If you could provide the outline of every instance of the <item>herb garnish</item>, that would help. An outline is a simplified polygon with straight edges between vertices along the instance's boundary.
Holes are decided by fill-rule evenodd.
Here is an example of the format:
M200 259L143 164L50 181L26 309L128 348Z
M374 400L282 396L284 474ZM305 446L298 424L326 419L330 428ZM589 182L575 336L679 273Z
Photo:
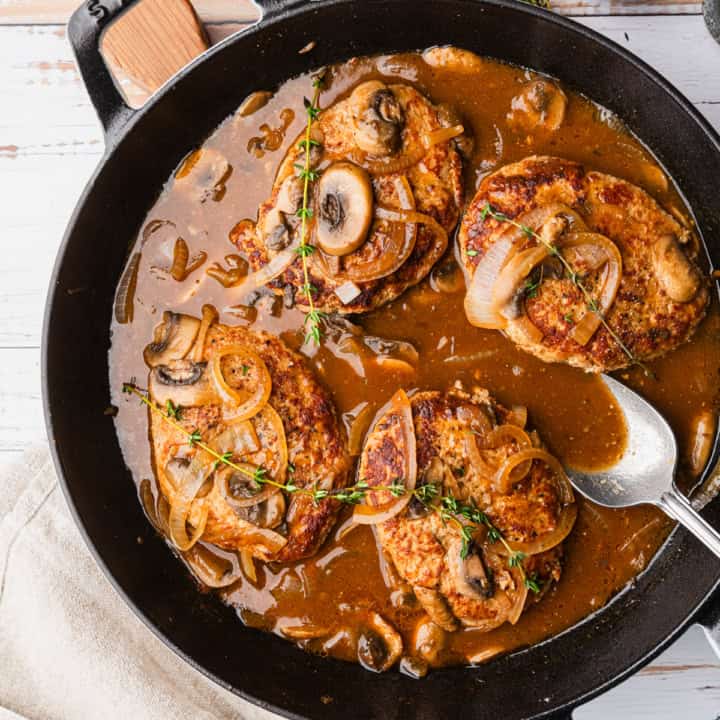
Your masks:
M528 237L536 240L544 245L554 257L558 258L572 283L580 290L586 302L587 310L597 315L601 323L611 337L627 357L631 364L639 366L648 377L655 377L651 370L638 359L606 321L597 302L568 261L564 257L557 246L548 242L538 233L528 226L518 222L501 212L496 211L490 204L486 203L480 216L484 222L488 216L499 222L507 223L519 229Z
M182 426L173 415L167 413L133 383L125 383L122 387L122 393L137 396L151 411L186 437L191 446L199 448L214 458L213 469L225 465L250 478L260 485L271 485L288 493L309 496L317 503L328 498L349 505L357 505L363 502L369 493L387 491L397 498L403 497L407 491L400 478L387 486L371 486L363 479L351 486L328 490L315 487L298 487L294 480L295 467L288 462L288 480L281 484L268 476L266 469L260 466L253 470L233 462L231 452L220 453L204 442L199 431L195 429L191 432ZM452 496L440 494L440 487L436 484L424 484L412 490L412 495L427 509L437 513L444 523L453 522L459 529L462 541L461 554L462 560L468 556L475 532L484 527L491 543L500 542L508 554L508 567L518 569L526 587L536 593L540 592L540 585L536 577L528 575L524 568L525 553L513 549L500 531L477 505L464 503Z
M299 291L307 298L309 309L304 322L306 332L304 342L308 343L311 339L319 346L322 334L320 324L325 314L315 308L313 296L317 293L317 288L311 284L309 275L308 258L315 250L314 246L308 243L308 222L313 216L313 211L309 204L309 191L310 183L318 179L319 172L311 168L311 156L313 147L318 147L321 143L311 138L312 123L318 118L320 111L318 103L324 80L324 73L320 73L313 81L314 94L311 101L304 97L304 102L307 118L304 139L300 141L299 148L304 151L304 163L294 165L299 171L298 176L303 182L303 191L302 204L296 214L301 219L300 238L300 243L296 250L302 261L304 282Z

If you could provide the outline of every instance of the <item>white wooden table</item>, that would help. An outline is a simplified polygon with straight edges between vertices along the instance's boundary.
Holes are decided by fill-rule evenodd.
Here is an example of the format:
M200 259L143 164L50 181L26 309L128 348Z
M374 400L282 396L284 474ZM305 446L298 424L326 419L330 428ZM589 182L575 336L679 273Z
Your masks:
M101 133L77 72L65 36L64 24L79 0L0 0L0 469L19 458L24 448L43 439L39 368L42 315L50 271L65 226L79 193L104 152ZM720 129L720 50L704 27L698 2L690 0L557 0L553 7L621 43L661 71L689 97L716 127ZM575 717L584 720L652 718L656 720L720 720L720 661L713 654L699 629L693 628L650 666L614 690L576 711ZM254 20L258 13L248 0L197 0L195 5L213 40L220 39Z

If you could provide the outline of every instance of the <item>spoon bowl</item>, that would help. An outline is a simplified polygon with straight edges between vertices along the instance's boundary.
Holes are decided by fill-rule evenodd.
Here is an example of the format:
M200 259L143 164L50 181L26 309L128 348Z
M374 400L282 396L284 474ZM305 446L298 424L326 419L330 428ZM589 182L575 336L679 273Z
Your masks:
M658 411L639 395L618 381L604 374L602 379L623 412L627 433L627 442L622 456L613 466L597 471L569 470L568 475L575 489L594 503L607 507L620 508L644 504L653 504L684 525L720 558L720 534L702 519L676 487L674 479L678 455L677 441L668 423Z

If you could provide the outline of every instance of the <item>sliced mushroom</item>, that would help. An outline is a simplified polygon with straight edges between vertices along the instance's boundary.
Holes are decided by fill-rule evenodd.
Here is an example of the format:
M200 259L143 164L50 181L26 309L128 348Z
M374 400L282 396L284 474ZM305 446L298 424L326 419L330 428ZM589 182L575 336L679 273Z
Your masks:
M299 176L295 175L290 175L282 184L277 196L276 207L281 211L287 214L294 215L301 206L303 197L304 186Z
M567 98L561 89L552 82L545 80L535 80L525 84L519 94L513 98L508 119L511 125L525 131L539 129L554 131L560 127L564 119L567 105Z
M406 656L401 659L399 668L400 672L413 678L418 679L427 675L429 667L427 662L419 658L410 656Z
M447 638L446 631L438 625L430 620L424 620L417 625L414 634L414 650L425 660L431 664L435 664L440 660L440 655L446 644Z
M226 189L226 183L232 173L233 169L225 157L217 150L210 148L204 148L194 152L185 160L176 174L176 179L179 188L185 190L202 203L208 200L219 201L224 197Z
M323 251L330 255L337 256L347 255L357 249L366 239L373 217L373 195L370 177L365 170L348 162L340 162L332 165L324 172L317 186L318 199L317 220L317 242Z
M290 229L287 224L285 214L281 212L277 212L277 216L278 222L268 234L265 239L265 244L267 248L275 252L283 250L290 244L291 240Z
M457 262L453 259L449 259L433 267L430 277L430 285L434 291L447 294L454 294L465 290L465 283L462 272Z
M279 526L285 518L286 508L286 502L282 493L278 492L266 500L256 505L236 509L237 515L242 519L259 527L273 529Z
M307 624L309 625L290 626L286 626L279 628L281 633L286 637L296 640L311 640L325 637L330 634L330 629L326 627Z
M453 139L455 145L464 158L469 161L472 157L474 149L474 140L468 129L469 123L464 121L457 111L450 105L444 103L437 106L438 118L442 127L446 127L463 126L464 130L462 134Z
M241 117L246 117L252 115L267 104L272 97L272 93L267 91L255 91L245 98L239 107L237 113Z
M387 670L397 662L402 654L403 644L400 634L386 621L377 613L371 611L366 625L358 641L358 660L365 668L376 672L382 672Z
M444 597L436 590L419 586L415 586L413 589L417 598L434 623L443 629L449 632L457 630L458 626L457 620L451 611Z
M434 47L425 51L422 56L424 61L432 67L464 74L475 74L480 72L486 64L486 61L474 53L470 51L451 46L446 46L442 47Z
M185 407L198 406L217 401L216 393L206 371L206 363L196 363L189 359L173 360L165 364L154 367L150 374L149 389L152 399L163 408L169 400L177 407Z
M494 585L492 577L485 564L482 554L482 549L472 542L465 558L463 558L459 548L453 544L450 548L447 555L447 561L452 577L455 591L470 598L484 600L494 596Z
M191 465L191 461L187 458L177 456L168 460L165 467L165 476L176 492L191 482L193 478ZM203 498L209 493L212 488L212 481L209 477L203 484L195 495L195 499Z
M419 486L433 485L440 490L444 485L449 469L443 460L438 456L434 456L425 470L421 474ZM429 504L421 502L416 496L413 496L408 505L407 516L410 519L418 519L426 516L432 509Z
M165 364L173 360L179 360L185 357L192 347L197 335L200 325L200 320L189 316L167 311L163 315L162 322L155 328L152 342L144 350L143 357L147 365L154 367Z
M354 140L359 149L372 155L383 156L394 154L401 146L401 135L405 120L401 105L391 89L380 81L368 81L358 86L352 93L350 101L355 129Z
M652 264L655 275L661 287L673 301L682 303L689 302L696 295L700 281L698 273L685 254L674 236L666 235L657 239L652 247Z

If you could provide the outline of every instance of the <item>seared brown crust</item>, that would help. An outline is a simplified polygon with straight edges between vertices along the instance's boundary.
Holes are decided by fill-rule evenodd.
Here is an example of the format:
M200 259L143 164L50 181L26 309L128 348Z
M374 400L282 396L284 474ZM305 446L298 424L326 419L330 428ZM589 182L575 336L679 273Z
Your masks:
M483 390L475 390L472 395L456 389L446 393L433 391L416 393L411 399L416 438L419 484L435 458L440 458L451 471L444 481L443 492L467 503L475 502L509 541L531 541L557 527L560 506L557 491L547 469L535 462L530 473L505 496L497 492L490 476L469 463L465 445L471 426L467 417L458 417L458 409L473 406L480 409L497 424L504 424L508 412ZM509 570L497 544L490 544L491 552L484 554L497 590L491 598L468 597L458 586L453 571L463 543L456 523L444 521L436 511L414 519L410 509L377 526L377 540L392 560L400 576L414 587L416 595L434 622L449 630L453 630L453 617L465 625L489 630L505 622L518 590L519 575ZM401 447L397 424L391 415L379 420L367 436L357 475L373 486L395 481L402 475ZM560 578L562 547L558 547L527 559L527 571L545 583ZM508 442L496 449L482 451L483 460L496 463L518 450L513 442Z
M231 345L240 345L255 351L266 364L272 380L272 391L269 401L282 420L286 436L289 461L295 466L294 481L299 487L314 485L326 489L343 487L346 483L349 465L345 435L331 400L300 355L290 350L282 341L268 333L221 325L215 325L209 330L202 359L209 362L214 354ZM309 497L297 495L288 498L286 546L275 556L269 556L265 549L252 543L253 526L239 518L214 486L207 496L194 501L190 517L191 523L201 515L203 504L209 507L209 516L202 540L230 550L249 548L260 558L280 562L288 562L312 555L324 540L334 523L338 509L337 502L324 500L316 504ZM151 433L157 478L162 493L171 503L174 491L165 471L168 460L180 454L188 458L200 450L189 449L186 437L153 414L151 421ZM219 407L215 404L199 407L183 408L181 423L188 431L198 430L212 447L212 441L224 428Z
M395 182L404 174L411 188L418 212L432 216L449 234L457 223L463 198L462 161L452 142L443 142L419 154L419 161L400 173L373 176L373 188L376 204L397 208ZM396 298L409 287L421 281L444 253L446 246L443 240L424 225L419 225L416 244L410 257L395 273L374 281L357 283L362 292L348 304L342 303L334 291L344 283L325 274L315 259L310 264L310 281L317 291L314 297L316 306L325 312L358 313L370 311ZM419 92L407 85L392 85L392 90L402 105L406 119L403 135L403 155L417 154L427 134L442 127L437 111ZM353 137L349 100L345 99L322 112L317 123L323 140L323 162L358 159ZM269 258L261 233L241 224L230 238L248 260L252 269L257 270L268 262ZM262 227L264 218L276 207L283 182L296 172L295 166L301 159L298 138L281 164L269 199L259 207L257 228ZM388 223L375 221L366 243L345 262L365 262L379 256L383 248L383 236L388 228ZM270 286L281 295L286 284L293 288L295 303L307 310L307 301L299 290L305 283L300 259Z
M599 172L587 171L580 164L555 157L531 157L507 166L484 179L465 213L458 236L464 267L470 276L488 249L508 226L490 217L482 218L483 208L489 203L495 210L515 218L534 208L554 203L566 204L581 216L590 229L608 237L619 247L623 262L623 275L617 296L606 319L637 360L647 360L664 354L687 340L704 316L709 299L707 282L702 282L690 302L674 302L659 283L651 262L651 249L659 238L670 236L676 238L694 265L694 252L687 242L691 234L641 189L625 181ZM520 347L546 361L560 361L595 372L617 369L629 365L629 358L602 326L584 348L568 336L573 326L586 312L586 303L579 289L566 278L545 280L534 298L525 300L525 309L529 318L545 335L540 343L532 343L517 329L510 327L506 334ZM591 287L596 279L591 274L585 283Z

